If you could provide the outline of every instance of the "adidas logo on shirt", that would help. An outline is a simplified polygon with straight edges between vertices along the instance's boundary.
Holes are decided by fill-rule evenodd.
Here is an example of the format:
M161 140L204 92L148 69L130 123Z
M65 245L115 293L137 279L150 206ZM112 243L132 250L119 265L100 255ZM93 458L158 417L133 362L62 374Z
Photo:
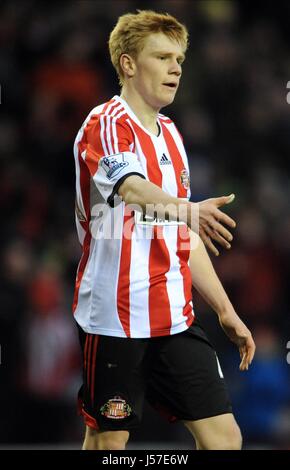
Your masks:
M171 165L171 161L169 160L165 154L164 152L160 160L160 165Z

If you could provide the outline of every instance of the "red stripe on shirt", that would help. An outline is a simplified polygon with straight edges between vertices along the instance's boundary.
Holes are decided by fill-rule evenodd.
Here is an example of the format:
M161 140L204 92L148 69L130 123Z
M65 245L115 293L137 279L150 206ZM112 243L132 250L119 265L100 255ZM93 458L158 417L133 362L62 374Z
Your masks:
M130 151L130 146L133 142L135 148L135 140L134 135L130 127L125 121L126 117L127 119L127 114L123 114L121 118L116 121L116 126L117 142L118 150L119 152Z
M92 177L97 171L100 158L106 154L105 150L103 147L100 134L101 134L100 114L91 116L84 129L82 138L78 145L81 154L86 149L85 161ZM113 101L111 99L104 107L101 115L103 115L106 111ZM106 128L104 133L106 135ZM92 144L88 143L92 141Z
M162 329L162 335L170 335L170 331L172 323L169 297L167 290L167 279L166 274L170 269L170 256L165 242L163 238L163 226L154 226L154 237L151 242L149 261L149 284L149 317L151 333L151 336L159 336Z
M179 259L180 265L180 270L183 280L183 288L185 301L185 305L183 309L183 315L187 318L186 323L189 327L194 318L192 306L190 302L192 301L192 282L190 270L188 263L190 252L190 239L188 230L187 226L183 225L178 227L177 240L177 255Z
M137 136L144 155L146 159L146 163L148 179L153 183L157 185L162 189L162 173L159 167L158 160L156 153L155 148L149 135L144 131L131 119L130 122Z
M94 147L88 143L89 139L89 135L92 131L93 128L97 130L100 125L99 116L93 116L88 123L84 130L82 138L78 145L79 151L81 155L85 149L86 150L85 157L85 163L89 170L91 177L95 174L98 168L99 154L100 151L102 155L102 148L98 144L98 140L95 141Z
M117 292L117 307L119 318L127 337L131 337L130 330L130 276L131 254L131 248L132 234L134 227L134 216L132 211L126 211L126 206L125 209L123 231L121 252L118 283Z

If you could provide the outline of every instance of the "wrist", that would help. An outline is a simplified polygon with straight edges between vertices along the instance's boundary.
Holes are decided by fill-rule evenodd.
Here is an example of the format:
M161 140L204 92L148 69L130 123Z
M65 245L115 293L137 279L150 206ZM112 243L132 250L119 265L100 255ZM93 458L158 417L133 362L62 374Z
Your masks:
M236 316L236 313L231 303L230 302L226 302L221 305L217 306L216 311L217 314L220 320L221 319L230 318Z
M183 204L182 208L183 210L183 217L185 217L181 220L186 223L189 228L194 232L198 234L199 232L199 203L195 203L187 201Z

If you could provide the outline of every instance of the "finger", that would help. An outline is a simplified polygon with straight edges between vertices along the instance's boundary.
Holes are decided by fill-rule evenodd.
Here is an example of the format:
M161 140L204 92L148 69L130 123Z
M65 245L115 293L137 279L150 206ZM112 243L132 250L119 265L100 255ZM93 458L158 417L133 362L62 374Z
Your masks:
M231 228L235 228L236 227L236 223L233 219L223 212L221 210L217 209L213 214L214 218L223 224L225 224L231 227Z
M248 370L248 369L252 362L255 352L255 344L253 340L252 336L251 336L246 339L246 345L240 348L240 356L242 353L242 360L240 364L240 370Z
M213 244L209 236L207 236L204 232L203 235L201 233L201 237L205 245L215 256L219 256L219 252Z
M247 354L245 351L242 356L242 358L239 368L241 371L246 370L248 370L248 367Z
M247 346L248 356L248 360L249 364L251 364L255 354L256 347L253 339L251 335L247 340Z
M233 237L231 233L221 224L216 220L213 218L211 218L209 223L215 232L216 232L229 242L233 241Z
M219 256L219 252L215 246L213 244L209 236L205 233L203 229L200 229L200 236L205 245L215 256Z
M209 226L206 226L205 229L210 238L216 241L225 248L230 249L231 247L230 243L222 237L219 233L214 230Z
M240 359L242 360L244 353L244 348L242 347L239 348Z
M247 348L245 344L244 343L242 347L241 345L239 349L241 360L240 367L239 365L240 370L247 370L248 368L249 363L248 362L248 352Z
M218 207L222 206L223 205L231 203L235 199L235 195L233 194L232 194L228 196L224 196L216 198L212 198L213 203Z

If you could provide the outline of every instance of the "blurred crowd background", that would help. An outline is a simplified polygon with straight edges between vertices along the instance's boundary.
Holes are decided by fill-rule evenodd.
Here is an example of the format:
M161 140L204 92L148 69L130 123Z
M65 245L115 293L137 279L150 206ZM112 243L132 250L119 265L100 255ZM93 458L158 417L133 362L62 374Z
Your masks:
M192 201L235 192L236 201L225 209L237 222L232 249L212 261L238 313L251 328L257 344L256 358L249 371L242 373L238 370L239 356L235 347L223 334L215 315L194 292L195 310L217 350L231 393L235 415L243 432L245 448L290 448L290 366L287 362L287 343L290 339L289 303L290 297L290 106L287 102L287 83L290 79L290 3L286 1L191 0L143 1L123 0L54 2L20 1L0 2L0 81L1 85L0 156L0 211L1 215L0 250L0 334L1 354L0 377L0 446L22 444L80 445L84 427L76 412L76 396L80 381L80 357L78 340L71 312L74 282L80 252L74 222L74 182L73 140L84 119L92 108L119 93L118 82L109 58L107 39L120 14L146 8L171 13L186 24L190 32L190 44L183 70L183 79L175 103L162 111L173 118L183 135L190 162ZM167 425L148 408L145 413L143 427L132 436L132 445L156 440L180 448L192 446L190 435L177 424Z

